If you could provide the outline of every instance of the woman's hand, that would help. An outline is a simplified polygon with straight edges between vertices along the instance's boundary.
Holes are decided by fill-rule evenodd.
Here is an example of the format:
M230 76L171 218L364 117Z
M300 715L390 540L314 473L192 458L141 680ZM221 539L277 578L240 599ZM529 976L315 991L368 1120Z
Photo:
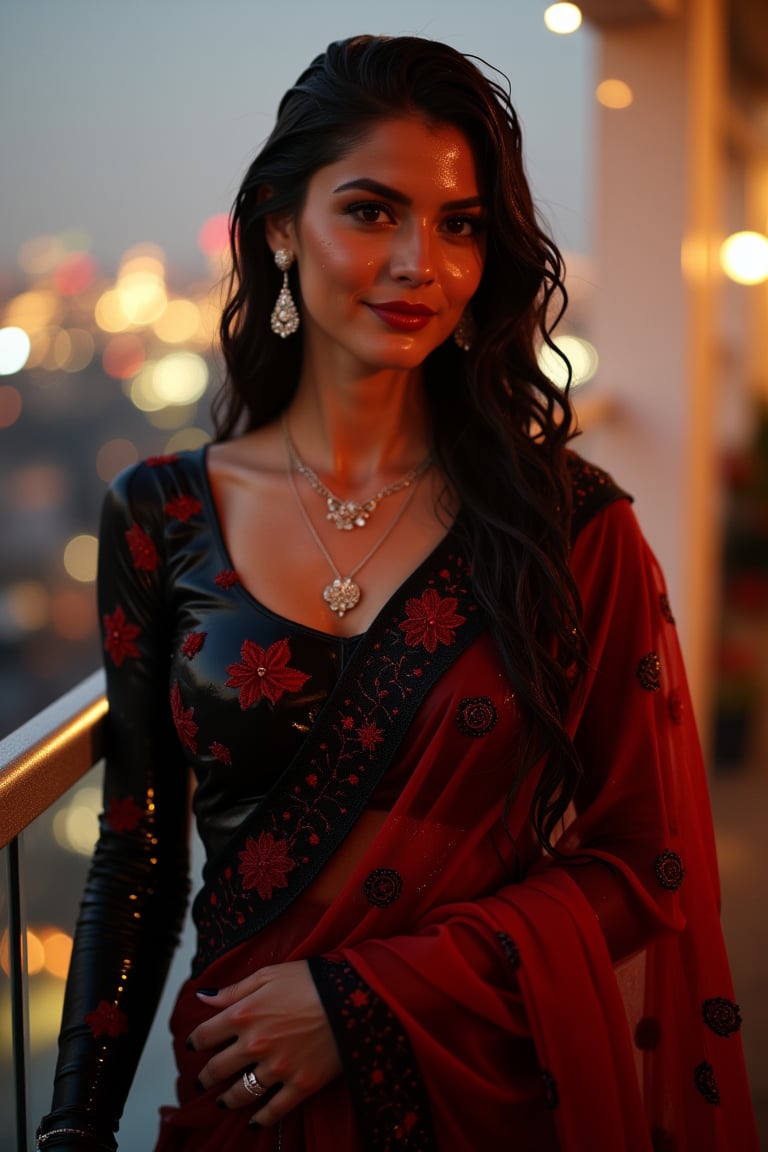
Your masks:
M261 1126L275 1123L309 1096L327 1084L341 1072L341 1063L330 1025L305 960L262 968L249 977L212 995L197 994L218 1013L193 1030L187 1044L197 1052L220 1048L201 1071L199 1078L204 1090L221 1083L226 1089L218 1099L225 1108L256 1107L254 1118ZM260 1085L272 1091L263 1107L243 1084L243 1072L253 1069Z

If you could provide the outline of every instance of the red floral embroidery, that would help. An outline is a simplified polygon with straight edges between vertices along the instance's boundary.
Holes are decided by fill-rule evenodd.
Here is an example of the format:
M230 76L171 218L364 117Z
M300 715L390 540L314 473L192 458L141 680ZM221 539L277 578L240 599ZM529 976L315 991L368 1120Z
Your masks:
M85 1015L84 1020L89 1027L94 1037L105 1035L115 1038L128 1031L128 1023L127 1016L119 1008L105 1000L101 1000L95 1010Z
M178 461L178 454L169 454L152 456L146 459L146 464L150 467L155 467Z
M137 524L135 524L124 534L130 550L133 563L137 570L153 571L158 567L159 557L153 539Z
M441 598L435 589L427 589L419 599L411 598L406 603L407 619L398 626L406 633L405 644L413 648L421 644L430 653L434 653L439 643L450 646L455 640L455 629L465 622L465 618L455 612L458 601L453 597Z
M276 841L270 832L262 832L257 840L249 836L246 841L245 849L238 853L240 862L238 870L242 878L243 889L255 889L262 900L271 899L274 889L287 887L287 874L295 868L295 862L288 854L286 840Z
M209 747L211 754L219 761L229 766L232 764L232 758L230 750L228 747L214 740Z
M128 623L122 606L118 604L112 615L106 614L102 617L105 632L104 643L104 649L113 661L116 667L120 667L126 657L139 657L139 651L134 641L141 634L141 629L138 625Z
M251 640L245 640L241 648L242 661L228 666L226 670L230 677L226 682L226 687L240 688L240 707L244 710L264 696L271 704L276 704L285 692L299 691L309 678L308 675L289 667L290 651L287 639L283 639L275 642L266 650Z
M357 1008L361 1008L367 1006L369 1001L369 995L361 989L356 989L349 995L350 1002Z
M183 521L187 521L194 515L200 511L202 507L202 502L198 499L185 494L182 494L169 501L164 505L164 511L169 516Z
M138 805L132 797L128 796L122 800L112 799L105 814L106 821L112 830L118 833L134 831L142 820L144 813L143 809Z
M181 649L181 654L190 660L202 649L208 632L189 632L184 640Z
M223 589L227 590L239 582L239 576L234 570L226 569L221 571L213 578L216 585Z
M197 750L197 740L198 724L193 720L194 708L184 709L179 685L177 681L171 690L170 697L173 719L177 732L182 743L191 753L196 754Z
M368 751L374 751L377 745L383 741L383 731L374 722L366 721L357 730L357 735L363 748Z

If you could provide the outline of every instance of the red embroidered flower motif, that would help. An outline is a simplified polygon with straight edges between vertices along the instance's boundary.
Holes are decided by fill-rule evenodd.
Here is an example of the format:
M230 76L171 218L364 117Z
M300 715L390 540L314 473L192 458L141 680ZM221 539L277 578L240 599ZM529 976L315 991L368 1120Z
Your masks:
M288 854L286 840L276 841L270 832L262 832L257 840L249 836L246 841L245 849L238 853L240 861L238 870L242 878L243 889L255 889L262 900L271 899L274 889L287 887L287 874L295 868L295 862Z
M194 515L200 511L202 507L202 502L198 499L185 494L182 494L169 501L164 505L164 511L169 516L183 521L187 521Z
M158 455L147 458L145 463L150 467L155 467L178 461L178 455L172 453L170 454Z
M214 578L216 585L223 589L227 590L239 582L239 577L235 571L230 569L220 570Z
M407 601L406 606L407 619L400 624L400 629L406 633L406 646L415 647L421 644L430 653L434 653L439 643L449 645L455 641L454 630L465 622L465 618L455 612L458 603L456 598L450 597L441 598L435 589L427 589L419 599L412 598Z
M139 657L139 651L134 641L141 634L141 627L128 623L122 606L118 604L112 615L104 614L103 621L105 633L104 642L104 649L113 661L116 667L120 667L126 657Z
M112 798L105 814L106 821L112 830L118 833L134 831L140 823L144 814L143 809L129 796L121 800Z
M84 1020L89 1027L94 1037L105 1035L115 1038L128 1031L128 1022L126 1014L114 1005L105 1000L101 1000L95 1010L85 1015Z
M365 721L357 730L357 735L363 748L367 751L373 752L378 744L383 741L383 734L381 729L374 723L370 721Z
M209 745L209 750L216 760L231 767L232 761L231 753L228 747L219 742L215 741Z
M159 557L153 540L138 524L134 524L125 534L134 566L138 570L154 571L157 567L159 562Z
M171 690L170 699L174 724L182 744L194 755L197 751L197 740L198 724L193 720L194 708L184 709L179 685L176 681Z
M357 989L353 990L349 997L350 1001L355 1008L361 1008L367 1006L369 1001L369 994L361 989Z
M202 648L207 636L207 632L189 632L185 638L181 648L181 654L188 659L192 659Z
M244 710L264 696L274 706L286 691L290 692L299 691L309 678L307 674L289 667L290 651L286 638L275 642L266 650L251 640L245 640L241 648L242 661L228 666L226 670L230 677L226 682L226 687L240 688L240 707Z

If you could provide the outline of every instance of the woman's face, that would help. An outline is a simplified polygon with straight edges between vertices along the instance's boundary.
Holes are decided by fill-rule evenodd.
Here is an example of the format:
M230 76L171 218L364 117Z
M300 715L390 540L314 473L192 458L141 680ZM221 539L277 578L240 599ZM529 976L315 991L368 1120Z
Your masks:
M297 218L267 229L271 248L290 247L295 253L300 287L305 356L329 358L340 367L346 364L353 372L414 368L451 335L481 279L485 253L485 205L471 148L463 132L449 125L430 126L410 116L381 122L344 158L317 171L310 180L304 205Z

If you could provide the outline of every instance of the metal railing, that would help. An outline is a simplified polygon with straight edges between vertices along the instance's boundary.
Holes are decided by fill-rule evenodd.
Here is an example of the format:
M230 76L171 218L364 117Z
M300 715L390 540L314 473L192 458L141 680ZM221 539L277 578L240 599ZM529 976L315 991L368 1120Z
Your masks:
M97 671L0 742L0 849L7 849L8 926L12 1056L17 1139L19 1152L27 1152L28 1117L27 1088L28 989L26 954L26 933L23 910L23 865L20 841L23 830L57 801L102 758L103 721L107 710L103 672Z

